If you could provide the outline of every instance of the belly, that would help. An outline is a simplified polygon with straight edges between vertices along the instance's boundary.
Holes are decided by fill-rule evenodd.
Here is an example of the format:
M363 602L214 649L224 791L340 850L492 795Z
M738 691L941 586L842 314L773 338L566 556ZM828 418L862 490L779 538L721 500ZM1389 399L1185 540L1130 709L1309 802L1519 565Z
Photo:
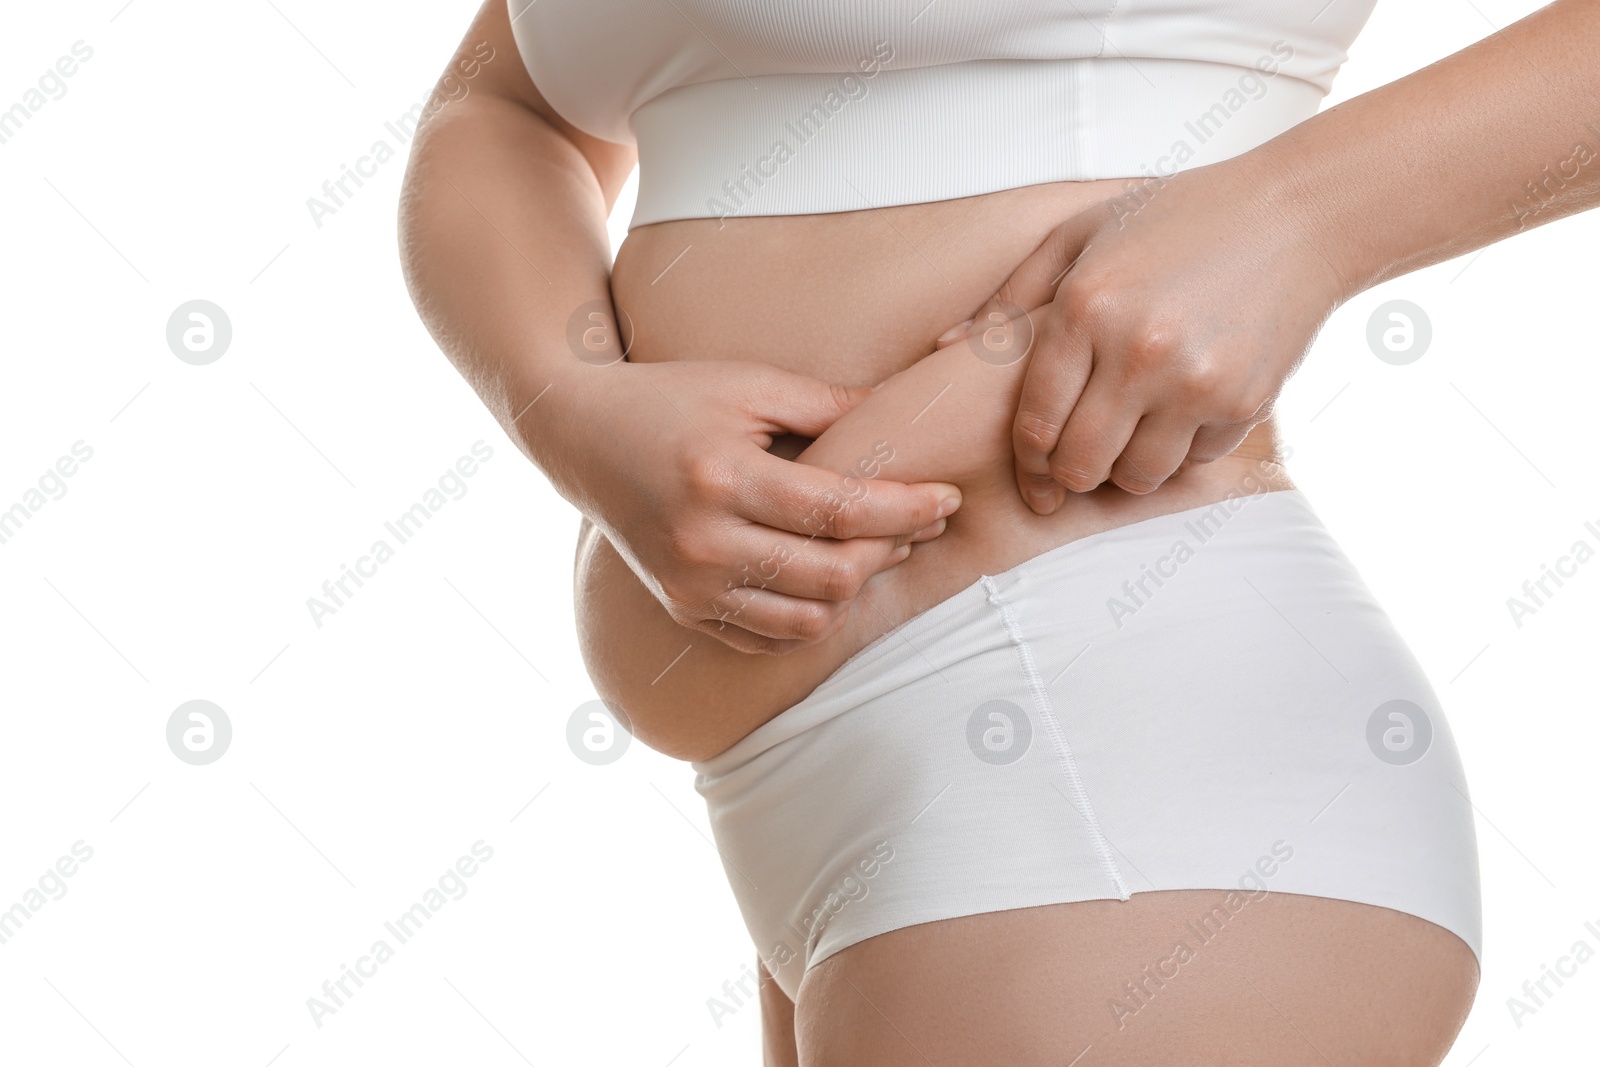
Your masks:
M939 334L974 314L1057 223L1122 191L1120 180L1050 184L949 201L824 215L682 220L638 228L623 243L613 268L612 289L616 305L633 323L633 361L754 359L843 384L878 384L929 355ZM888 630L978 580L1061 544L1125 524L1223 499L1249 475L1268 490L1292 487L1282 469L1262 464L1276 456L1275 428L1269 419L1231 457L1184 470L1152 493L1137 497L1108 484L1089 494L1071 494L1054 516L1036 517L1015 492L1007 446L957 479L964 501L939 539L916 546L908 560L867 581L845 628L819 645L781 657L746 655L674 622L601 534L584 522L576 559L576 613L585 664L602 700L625 714L636 737L667 755L694 760L711 758L809 693L851 655ZM995 411L996 427L1009 424L1010 411ZM779 442L793 452L804 442Z

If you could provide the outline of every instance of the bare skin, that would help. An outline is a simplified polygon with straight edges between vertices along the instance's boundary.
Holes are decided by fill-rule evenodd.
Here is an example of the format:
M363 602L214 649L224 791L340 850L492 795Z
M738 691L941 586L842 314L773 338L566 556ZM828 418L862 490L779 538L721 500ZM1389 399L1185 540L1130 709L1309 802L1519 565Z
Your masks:
M1160 180L1135 180L1116 204L1067 218L995 295L1023 308L1052 305L1039 321L1038 353L1015 413L1012 433L1019 490L1041 514L1061 506L1066 494L1110 481L1136 493L1155 487L1183 463L1226 455L1265 416L1326 316L1347 299L1377 284L1600 204L1600 67L1591 59L1600 44L1600 10L1589 0L1559 1L1409 76L1330 108L1234 159ZM999 307L993 301L978 314L980 328Z
M1136 495L1109 483L1071 497L1049 516L1035 515L1018 494L1009 437L1020 388L1037 352L1008 363L986 360L964 339L938 345L929 328L981 296L1022 248L1042 240L1061 211L1103 200L1113 182L1042 186L956 202L811 218L673 222L635 229L619 253L612 280L615 300L636 328L632 359L745 359L754 350L782 365L884 384L812 442L780 440L774 448L837 472L880 473L910 481L936 477L960 487L963 503L937 538L916 545L905 563L867 579L843 630L781 658L749 656L674 624L601 535L587 524L578 550L575 591L584 656L600 694L628 713L636 737L680 759L708 758L799 699L870 639L973 582L1069 540L1245 491L1293 487L1278 458L1274 422L1265 419L1232 454L1184 469L1152 492ZM1221 893L1138 893L1128 902L1089 902L959 918L892 931L847 948L808 972L796 1006L762 973L765 1062L790 1067L1034 1064L1060 1066L1090 1048L1078 1065L1310 1064L1437 1064L1465 1019L1479 981L1476 958L1456 935L1411 915L1349 902L1275 893L1260 903L1151 1003L1119 1027L1107 1004L1144 965L1171 952L1172 929L1212 907ZM782 563L770 553L752 568L758 582ZM904 248L909 240L939 268L932 269ZM749 308L749 322L724 308Z
M596 690L646 744L682 759L708 759L803 697L849 656L885 631L974 582L1060 544L1133 521L1222 499L1256 477L1264 490L1292 487L1275 456L1275 425L1265 421L1233 455L1178 474L1155 492L1136 496L1109 484L1047 517L1032 513L1016 492L1007 427L1031 356L1004 365L984 360L964 341L937 350L926 326L981 303L1020 252L1041 240L1061 211L1105 198L1107 183L1065 183L958 201L817 218L728 220L719 234L715 220L689 220L638 228L624 242L612 277L615 300L637 329L631 359L739 360L755 350L782 366L801 367L822 357L834 363L818 373L884 384L799 453L798 460L846 475L854 471L914 482L936 480L957 485L964 501L936 539L916 545L905 563L865 580L843 573L840 583L861 586L843 627L815 644L780 658L751 657L675 624L607 540L586 524L579 546L575 584L581 646ZM730 623L787 564L777 542L750 562L748 582L726 597ZM750 322L719 311L715 329L704 328L706 304L729 297L750 310ZM909 239L937 268L903 252ZM812 304L835 309L822 320L804 310ZM839 263L838 248L851 248L853 260ZM665 276L660 271L691 246Z
M629 712L644 741L686 759L714 754L801 696L869 639L985 574L1080 536L1223 497L1276 452L1270 404L1332 307L1372 284L1595 204L1600 168L1575 152L1600 93L1594 5L1561 0L1485 43L1315 118L1241 158L1179 175L1114 236L1102 210L1124 183L1061 183L959 200L839 215L664 223L635 231L617 260L609 291L638 331L630 361L599 367L561 353L570 316L607 292L604 218L634 161L627 150L585 137L555 116L516 64L502 5L488 4L469 34L503 55L473 96L424 123L408 173L404 225L407 279L433 332L519 443L587 517L575 574L586 657L602 696ZM1478 980L1472 953L1451 933L1399 912L1313 897L1272 897L1118 1030L1105 1006L1117 986L1166 949L1173 923L1209 906L1208 894L1184 892L973 916L894 931L845 949L808 973L792 1018L796 1061L809 1067L926 1062L924 1048L939 1048L938 1062L1067 1062L1087 1045L1082 1063L1438 1063L1464 1017ZM946 326L985 313L993 295L1039 310L1037 351L1004 367L954 345L929 354ZM765 989L772 1063L788 1056L781 994ZM1080 492L1031 509L1017 493L1057 482ZM1221 290L1264 301L1265 316L1205 297L1221 278ZM883 462L880 441L893 456L864 484L843 475ZM941 526L939 499L961 501ZM1525 182L1545 191L1524 203Z
M1440 1063L1463 1024L1478 984L1477 965L1468 946L1424 920L1392 910L1317 897L1265 893L1247 905L1205 945L1183 929L1225 897L1220 891L1137 893L1128 901L1095 901L998 912L903 928L853 945L809 970L793 1018L797 1063L810 1067L986 1067L999 1063L1028 1067L1328 1067L1413 1067ZM1173 963L1174 945L1183 940L1195 950L1188 962ZM783 1004L774 1004L775 1028L783 1032Z
M647 365L612 360L587 315L610 315L608 214L636 161L634 149L594 139L563 120L535 88L518 57L504 2L486 0L419 123L406 173L399 219L402 267L417 310L440 345L507 432L566 499L600 528L677 624L707 632L740 651L778 654L817 640L814 616L842 622L852 593L828 588L829 576L843 569L862 578L899 562L895 552L960 503L958 490L944 482L915 486L879 479L871 494L830 512L819 537L810 518L839 495L844 480L837 474L784 461L766 451L776 434L815 436L868 395L870 389L792 373L753 359L733 374L682 361ZM766 552L776 536L796 557L764 601L746 606L736 626L723 625L717 600L748 560ZM473 70L466 96L459 88Z

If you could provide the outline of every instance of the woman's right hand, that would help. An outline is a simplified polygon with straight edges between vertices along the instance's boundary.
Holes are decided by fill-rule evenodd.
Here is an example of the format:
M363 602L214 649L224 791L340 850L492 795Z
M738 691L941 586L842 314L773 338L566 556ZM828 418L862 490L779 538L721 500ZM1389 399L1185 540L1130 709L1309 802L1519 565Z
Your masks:
M676 361L653 363L618 362L554 387L538 435L547 438L541 464L559 490L595 524L677 623L717 637L738 651L782 654L826 639L844 625L855 595L868 578L906 559L912 542L938 536L942 518L960 507L960 491L946 482L907 484L874 478L879 464L870 453L855 463L849 476L779 458L766 450L785 432L813 438L872 392L867 386L845 387L747 361Z

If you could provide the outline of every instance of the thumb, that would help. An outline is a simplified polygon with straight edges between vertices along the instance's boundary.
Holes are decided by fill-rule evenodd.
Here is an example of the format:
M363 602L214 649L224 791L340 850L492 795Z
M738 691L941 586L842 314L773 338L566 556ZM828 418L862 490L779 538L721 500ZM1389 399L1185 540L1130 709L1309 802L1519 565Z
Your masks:
M761 370L751 377L746 403L758 426L767 432L791 433L810 438L818 437L839 418L872 393L871 386L848 386L758 363Z
M1019 318L1028 311L1052 303L1065 276L1088 246L1089 237L1100 222L1092 208L1070 218L1053 229L1040 244L1012 273L1000 288L966 324L965 333L970 343L984 339L991 347L994 340L1005 332L1009 322ZM952 331L939 339L941 346L951 340Z

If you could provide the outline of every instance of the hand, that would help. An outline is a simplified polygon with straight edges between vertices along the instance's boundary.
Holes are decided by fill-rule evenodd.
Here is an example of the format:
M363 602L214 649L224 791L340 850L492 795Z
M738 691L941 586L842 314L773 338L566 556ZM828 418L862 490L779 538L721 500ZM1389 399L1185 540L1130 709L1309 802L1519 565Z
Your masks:
M560 490L594 522L678 624L713 635L739 651L781 654L823 640L844 625L855 594L869 577L907 558L910 542L936 537L961 500L957 487L940 481L911 485L876 479L870 464L847 475L785 460L766 451L776 436L787 432L813 438L872 392L869 388L838 386L754 362L617 363L599 370L587 392L558 404L550 428L559 435L559 462L545 466Z
M1344 280L1317 249L1318 234L1271 198L1263 156L1250 154L1146 182L1075 216L1057 227L970 322L944 335L941 346L966 338L972 346L1033 345L1012 431L1018 489L1035 513L1050 514L1066 499L1062 488L1084 493L1109 480L1131 493L1150 493L1185 463L1205 463L1234 451L1254 426L1268 417L1284 382L1299 364L1325 319L1345 298Z

